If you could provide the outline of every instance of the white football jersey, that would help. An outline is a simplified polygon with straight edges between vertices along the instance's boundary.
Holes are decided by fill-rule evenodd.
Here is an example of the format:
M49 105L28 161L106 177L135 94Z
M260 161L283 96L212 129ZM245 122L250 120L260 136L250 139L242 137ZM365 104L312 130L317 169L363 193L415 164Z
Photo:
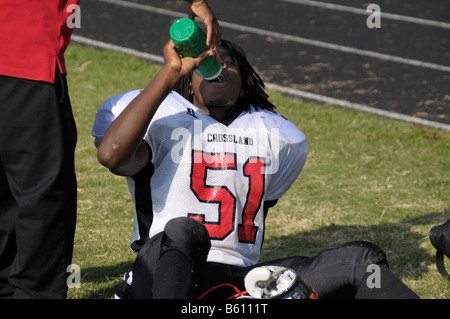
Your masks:
M143 171L132 177L127 177L129 189L136 208L132 248L137 249L144 238L161 232L168 221L176 217L187 216L201 221L207 228L212 241L208 261L244 266L254 265L259 259L264 230L264 203L277 200L286 192L299 175L306 159L307 145L304 134L292 123L274 111L257 109L253 105L249 111L244 111L228 126L212 118L174 91L161 104L150 124L144 139L151 153L151 162ZM120 94L107 100L98 111L92 133L99 141L112 122L140 91L136 90Z

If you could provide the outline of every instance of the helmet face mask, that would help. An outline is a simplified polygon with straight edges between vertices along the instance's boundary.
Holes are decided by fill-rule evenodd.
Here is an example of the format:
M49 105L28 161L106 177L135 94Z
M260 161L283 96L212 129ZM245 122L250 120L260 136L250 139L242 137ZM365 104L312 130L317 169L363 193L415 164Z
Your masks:
M261 266L253 269L247 274L244 280L247 292L251 297L261 299L318 299L317 293L302 280L292 269L278 266Z

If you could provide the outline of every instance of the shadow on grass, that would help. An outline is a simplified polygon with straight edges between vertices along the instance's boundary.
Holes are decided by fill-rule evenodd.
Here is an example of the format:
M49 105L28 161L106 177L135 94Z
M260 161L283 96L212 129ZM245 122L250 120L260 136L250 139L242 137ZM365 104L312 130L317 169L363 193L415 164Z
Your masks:
M358 225L337 225L333 224L316 230L302 232L292 235L266 238L262 254L261 261L268 261L290 256L313 256L323 249L334 247L349 241L358 240L368 241L377 245L386 252L387 258L391 269L399 278L407 277L413 279L419 278L424 273L429 271L429 266L435 264L434 247L431 254L427 247L432 247L428 235L429 227L426 234L414 230L414 226L433 225L441 224L450 218L448 212L434 212L414 218L407 218L398 223L382 223L375 225L364 226Z
M132 264L132 262L120 262L120 263L113 265L94 267L90 267L81 269L81 288L74 292L74 296L71 298L80 299L113 299L117 288L122 283L124 274L128 270ZM70 296L70 290L69 292L69 298Z

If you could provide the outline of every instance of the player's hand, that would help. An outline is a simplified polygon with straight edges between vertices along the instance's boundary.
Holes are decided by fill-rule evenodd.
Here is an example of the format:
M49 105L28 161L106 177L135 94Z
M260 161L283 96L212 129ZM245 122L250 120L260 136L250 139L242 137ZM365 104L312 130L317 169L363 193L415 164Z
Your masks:
M164 59L165 66L170 68L172 75L177 76L181 78L187 75L198 67L203 61L207 56L214 55L214 51L210 49L203 52L195 58L188 57L182 58L176 50L174 42L171 40L169 40L163 49Z
M209 47L215 51L220 44L220 42L222 35L222 30L214 13L208 5L205 0L200 2L198 0L194 0L188 4L188 14L189 18L193 20L198 16L204 22L207 28L207 38L206 43Z

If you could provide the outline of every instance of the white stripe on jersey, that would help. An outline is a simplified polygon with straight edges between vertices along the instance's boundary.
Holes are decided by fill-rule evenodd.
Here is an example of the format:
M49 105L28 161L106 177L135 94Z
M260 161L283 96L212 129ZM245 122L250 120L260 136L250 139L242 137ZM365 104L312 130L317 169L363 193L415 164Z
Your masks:
M260 110L252 106L250 111L244 111L228 126L218 122L173 91L162 103L151 122L145 138L152 151L152 160L155 170L151 179L151 197L153 205L153 221L149 233L150 237L163 230L165 225L170 219L181 216L189 216L203 222L208 230L213 244L207 260L245 267L254 264L259 260L264 225L263 202L279 199L289 188L301 172L307 153L307 145L305 136L295 125L277 113L267 110ZM92 134L98 139L102 138L110 124L140 91L136 90L118 95L106 101L98 111ZM135 201L134 182L128 177L130 193ZM135 222L135 232L132 241L139 239L139 223Z

